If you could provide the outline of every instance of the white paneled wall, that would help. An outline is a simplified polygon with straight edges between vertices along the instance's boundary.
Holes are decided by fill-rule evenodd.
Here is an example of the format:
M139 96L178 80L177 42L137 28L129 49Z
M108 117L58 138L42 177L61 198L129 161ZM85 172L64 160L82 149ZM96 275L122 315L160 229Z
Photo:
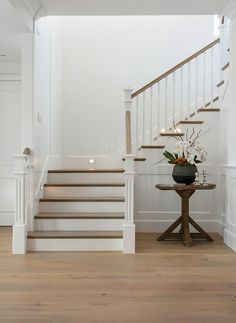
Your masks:
M0 68L0 143L0 152L1 150L0 159L0 225L12 225L14 217L15 195L15 187L13 175L13 154L19 151L20 147L20 83L19 76L15 70L15 74L10 74L16 69L13 67L8 64L11 68L10 73L5 66L4 73L2 73Z

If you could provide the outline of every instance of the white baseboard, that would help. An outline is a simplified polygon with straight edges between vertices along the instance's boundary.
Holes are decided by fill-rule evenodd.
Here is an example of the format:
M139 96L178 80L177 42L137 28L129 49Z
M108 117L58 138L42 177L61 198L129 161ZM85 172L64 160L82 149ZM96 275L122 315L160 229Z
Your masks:
M136 227L136 232L150 232L158 233L163 232L175 221L171 220L137 220L135 221ZM208 232L216 232L220 234L221 230L222 232L223 230L219 221L217 220L198 220L200 221L196 221L202 228ZM177 230L175 231L178 231L178 227ZM192 231L195 232L195 230Z
M236 251L236 235L225 229L224 232L224 243L233 250Z

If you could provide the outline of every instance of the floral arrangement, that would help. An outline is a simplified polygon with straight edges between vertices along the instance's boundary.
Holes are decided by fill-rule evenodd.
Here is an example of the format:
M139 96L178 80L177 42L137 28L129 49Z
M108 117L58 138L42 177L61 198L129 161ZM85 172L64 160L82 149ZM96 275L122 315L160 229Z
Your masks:
M177 139L176 145L174 150L173 153L166 151L162 154L168 159L168 163L172 164L185 165L194 165L205 162L207 157L207 152L204 146L199 143L198 138L201 131L201 130L196 134L194 129L194 127L190 136L188 136L188 130L186 133L185 138L179 137L181 136L176 137ZM176 132L178 133L177 129Z

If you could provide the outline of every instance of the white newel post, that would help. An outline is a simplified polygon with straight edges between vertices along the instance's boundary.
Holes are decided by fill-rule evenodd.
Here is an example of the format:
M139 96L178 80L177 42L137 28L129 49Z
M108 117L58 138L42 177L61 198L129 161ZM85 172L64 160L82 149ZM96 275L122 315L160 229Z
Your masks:
M27 163L28 155L20 154L14 156L15 162L15 168L14 172L16 184L16 193L15 216L15 222L13 228L13 235L12 246L13 254L25 254L27 250L27 203L26 199L27 195L26 187L27 169Z
M124 90L125 94L125 109L126 131L126 144L125 167L125 221L123 227L123 252L126 253L131 253L131 254L135 253L135 235L134 212L134 178L135 174L134 167L134 159L135 155L132 152L132 139L131 112L132 98L131 100L132 89L128 88Z
M123 241L124 245L123 250L124 253L135 253L135 235L134 212L134 178L135 174L134 167L134 159L135 155L130 154L132 155L125 155L125 222L123 226Z

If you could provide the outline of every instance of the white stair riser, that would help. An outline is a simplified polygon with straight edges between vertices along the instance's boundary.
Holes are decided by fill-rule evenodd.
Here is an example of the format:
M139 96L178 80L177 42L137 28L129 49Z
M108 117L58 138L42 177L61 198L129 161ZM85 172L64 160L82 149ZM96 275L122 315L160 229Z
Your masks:
M76 230L81 231L100 231L98 230L105 231L116 231L123 230L124 219L35 219L35 231L53 231L57 230L68 231L72 231Z
M114 196L119 196L123 197L124 195L124 187L45 187L44 192L44 197L89 197L89 196L93 197Z
M124 212L124 202L40 202L39 209L39 213L52 212L66 213L73 212Z
M28 239L28 250L31 251L123 251L123 239L119 238L109 239L58 239Z
M49 173L48 176L48 183L51 184L55 184L59 183L60 184L67 183L71 184L75 183L123 183L124 181L124 174L122 173Z

